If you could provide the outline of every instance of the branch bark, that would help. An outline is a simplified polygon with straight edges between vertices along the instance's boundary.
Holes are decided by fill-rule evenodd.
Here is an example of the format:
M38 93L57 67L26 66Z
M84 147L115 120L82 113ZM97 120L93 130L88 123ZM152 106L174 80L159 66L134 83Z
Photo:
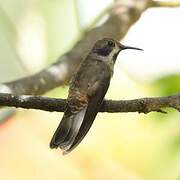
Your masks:
M153 111L165 113L166 112L161 109L164 108L170 107L180 111L180 94L164 97L157 97L145 98L130 100L117 100L119 101L111 100L104 100L101 107L99 112L117 113L118 112L131 112L148 113ZM19 95L14 95L10 94L0 93L0 106L6 106L19 108L32 109L36 109L53 112L54 111L60 112L64 112L66 108L66 100L64 99L51 98L38 96Z

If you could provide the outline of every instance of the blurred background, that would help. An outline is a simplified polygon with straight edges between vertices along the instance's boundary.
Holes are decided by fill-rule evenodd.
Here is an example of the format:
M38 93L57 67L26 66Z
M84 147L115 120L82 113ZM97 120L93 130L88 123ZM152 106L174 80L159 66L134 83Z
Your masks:
M167 108L168 114L162 114L153 112L146 115L135 113L119 113L113 114L103 113L99 113L89 133L80 145L71 153L66 156L62 156L60 149L54 150L49 149L49 142L62 116L62 113L53 113L31 110L21 110L17 111L15 115L0 123L0 179L5 180L42 180L54 179L77 180L115 180L119 179L124 180L180 180L180 116L177 111ZM36 0L0 0L0 82L8 81L37 72L43 68L56 61L58 57L71 48L102 10L114 2L110 0ZM133 25L128 33L121 42L125 44L143 48L145 52L131 51L125 51L119 55L115 68L114 75L109 89L106 98L110 99L129 99L153 96L164 96L174 94L180 92L180 55L179 46L180 38L179 34L180 30L180 8L158 8L147 10L141 17L137 23ZM66 98L68 87L60 87L46 94L45 96Z

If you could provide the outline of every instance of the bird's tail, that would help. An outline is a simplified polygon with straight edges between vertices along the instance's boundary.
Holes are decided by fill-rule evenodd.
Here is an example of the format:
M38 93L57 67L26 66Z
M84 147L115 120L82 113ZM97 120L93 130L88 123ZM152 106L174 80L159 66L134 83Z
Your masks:
M62 119L62 120L59 125L53 136L53 137L50 143L50 147L53 148L60 148L63 150L63 154L66 154L72 151L82 140L85 136L89 130L97 114L102 102L103 97L97 96L101 98L97 98L95 97L90 100L87 106L77 113L76 114L66 115L66 112L65 114Z
M67 115L66 116L66 112L62 119L52 138L50 144L50 148L58 148L58 147L65 151L67 151L71 146L73 143L75 138L78 133L84 118L86 110L86 107L79 112L75 114Z

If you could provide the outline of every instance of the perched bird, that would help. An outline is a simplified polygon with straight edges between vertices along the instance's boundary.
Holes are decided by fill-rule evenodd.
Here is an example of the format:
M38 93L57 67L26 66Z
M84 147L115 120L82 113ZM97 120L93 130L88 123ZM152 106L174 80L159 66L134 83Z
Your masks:
M77 71L73 77L70 84L69 93L67 100L67 106L62 119L57 129L54 134L50 143L50 148L60 148L63 150L63 154L66 154L73 150L82 140L85 136L89 130L96 116L101 105L110 83L110 80L113 74L114 65L116 61L117 56L121 50L129 49L142 50L138 48L127 46L122 45L117 41L110 38L105 38L97 41L90 52L80 65Z

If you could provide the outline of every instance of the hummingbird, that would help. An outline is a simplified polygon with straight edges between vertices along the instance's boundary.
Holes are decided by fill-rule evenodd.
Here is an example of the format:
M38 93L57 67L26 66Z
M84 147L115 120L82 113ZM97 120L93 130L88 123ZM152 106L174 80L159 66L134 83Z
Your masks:
M64 155L72 151L83 139L88 132L91 127L100 108L103 101L105 95L108 89L110 84L110 80L113 74L114 66L119 52L123 50L128 49L142 50L142 49L134 47L122 45L122 44L115 40L110 38L104 38L97 41L87 56L82 62L78 68L76 72L72 78L70 83L69 92L67 99L67 105L64 114L60 123L54 134L50 143L50 148L58 148L62 149Z

